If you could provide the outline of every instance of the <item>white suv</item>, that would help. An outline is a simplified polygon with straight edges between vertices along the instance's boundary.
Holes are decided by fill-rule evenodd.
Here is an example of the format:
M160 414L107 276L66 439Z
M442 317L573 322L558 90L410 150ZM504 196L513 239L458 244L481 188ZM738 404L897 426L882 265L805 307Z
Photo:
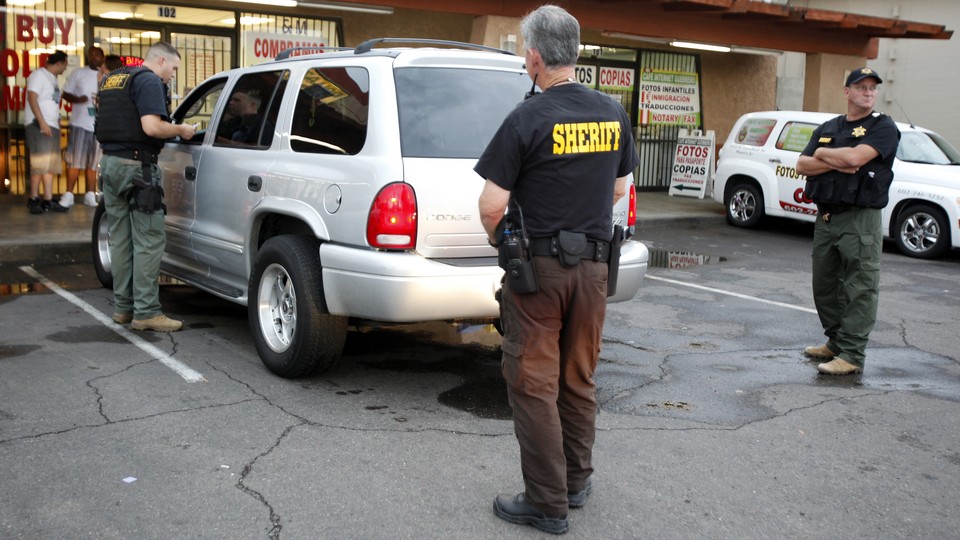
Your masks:
M484 182L472 168L507 113L521 101L531 85L520 57L474 45L443 43L451 48L372 48L381 38L352 49L290 57L218 74L196 86L172 115L176 123L199 123L201 129L191 141L168 141L159 158L168 213L162 273L236 303L247 305L251 331L260 357L270 370L283 377L299 377L328 369L340 356L348 327L370 321L400 323L440 320L496 321L500 310L495 298L503 274L480 222L477 201ZM630 300L638 291L647 267L648 251L642 243L630 240L623 245L617 293L610 302ZM107 223L101 206L93 220L93 258L100 282L111 284ZM631 185L630 193L614 209L614 219L633 233L635 193ZM241 102L245 100L256 114L243 114Z
M811 222L815 220L816 206L804 195L805 177L796 172L796 162L815 128L835 114L795 111L772 111L745 114L738 120L720 151L714 183L714 198L726 206L727 221L739 227L754 227L764 215L792 218ZM883 229L886 237L894 239L901 252L911 257L930 258L941 256L952 247L960 248L960 153L935 132L898 122L901 138L894 166L894 179L889 192L890 202L883 211Z

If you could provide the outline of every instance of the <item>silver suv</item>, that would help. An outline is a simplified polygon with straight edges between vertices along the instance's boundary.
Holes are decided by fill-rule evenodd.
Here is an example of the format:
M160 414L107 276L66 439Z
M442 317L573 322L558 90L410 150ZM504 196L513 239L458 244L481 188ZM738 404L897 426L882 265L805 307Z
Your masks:
M484 182L471 168L508 112L520 102L531 84L518 56L474 45L442 43L456 48L373 48L380 38L351 49L293 56L221 73L199 84L172 114L175 123L199 123L199 134L189 141L168 141L159 158L167 207L166 226L167 241L161 272L227 300L246 305L256 348L267 368L283 377L303 376L329 369L340 356L348 327L371 322L403 323L439 320L496 321L500 311L495 296L503 276L480 222L477 201ZM623 245L617 293L610 302L629 300L636 294L647 268L648 252L642 243L630 240ZM94 264L101 283L111 285L106 217L101 205L92 223ZM631 185L630 194L614 208L614 220L633 232L635 195Z

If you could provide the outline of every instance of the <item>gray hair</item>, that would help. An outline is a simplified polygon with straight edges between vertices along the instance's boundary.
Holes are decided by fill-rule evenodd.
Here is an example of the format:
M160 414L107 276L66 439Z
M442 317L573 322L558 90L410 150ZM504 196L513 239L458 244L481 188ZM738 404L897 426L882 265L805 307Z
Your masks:
M579 55L580 35L580 27L578 21L565 10L557 6L546 4L525 16L521 22L521 33L528 49L537 49L542 57L546 67L551 68L572 66L576 64Z
M180 58L180 54L174 46L167 42L159 41L154 44L149 48L144 60L153 61L161 57L165 57L169 60L175 58Z

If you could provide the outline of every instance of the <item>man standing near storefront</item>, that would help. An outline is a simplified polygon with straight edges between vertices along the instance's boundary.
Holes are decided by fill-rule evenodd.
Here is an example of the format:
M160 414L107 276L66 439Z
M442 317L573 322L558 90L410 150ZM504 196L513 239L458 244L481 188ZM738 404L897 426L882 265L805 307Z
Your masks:
M95 120L97 111L96 100L99 82L102 75L100 69L104 61L104 52L100 47L92 46L87 49L86 68L77 68L70 74L63 90L63 99L73 104L70 116L70 127L66 160L68 165L66 190L60 198L60 204L69 209L74 203L74 189L78 181L81 168L85 171L85 193L83 203L88 206L97 206L96 192L97 188L96 168L100 157L100 149L94 133Z
M172 124L169 120L164 87L180 65L180 54L167 42L159 42L150 47L141 68L114 71L103 80L100 89L100 110L96 124L96 133L104 153L100 164L103 195L110 228L112 273L115 299L113 320L120 324L131 323L131 329L170 332L179 330L183 324L161 313L159 297L159 268L165 245L164 216L160 171L156 163L165 140L177 136L188 141L195 133L195 126Z
M48 56L44 67L33 72L27 79L27 106L25 110L26 141L30 156L30 197L27 204L30 214L41 214L47 211L64 212L68 210L52 199L53 191L53 176L60 173L62 169L60 154L60 110L61 92L56 78L67 68L67 55L62 51L56 51ZM39 199L39 185L43 182L44 200Z
M869 335L875 324L879 295L880 259L883 237L881 212L889 200L888 191L893 178L892 168L901 136L894 122L889 116L873 111L881 78L874 70L865 67L850 72L843 89L847 100L847 113L830 120L815 129L796 166L797 172L807 176L806 195L818 205L812 252L813 294L816 307L827 341L824 345L807 347L803 354L819 361L818 372L831 375L848 375L862 372Z
M613 204L626 194L626 178L638 162L628 115L611 97L574 82L574 71L579 52L579 23L561 7L545 5L526 16L520 25L526 48L526 71L543 92L518 105L507 117L474 168L486 182L479 200L481 219L491 242L511 246L513 239L497 226L506 221L504 211L510 205L511 236L520 233L512 228L521 223L529 242L534 278L523 284L508 277L502 291L502 365L519 445L525 492L512 497L498 496L494 502L495 515L511 523L531 525L547 533L562 534L568 529L567 509L583 507L591 490L592 452L595 436L596 398L593 376L599 356L606 305Z

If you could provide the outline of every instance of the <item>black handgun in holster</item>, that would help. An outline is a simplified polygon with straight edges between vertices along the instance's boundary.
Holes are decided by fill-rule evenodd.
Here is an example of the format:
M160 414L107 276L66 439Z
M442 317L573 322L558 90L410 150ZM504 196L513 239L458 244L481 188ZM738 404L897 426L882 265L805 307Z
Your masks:
M621 252L621 247L624 237L624 227L617 224L614 228L613 235L610 244L610 252L608 260L608 269L607 296L610 297L616 293L619 269L619 264Z
M130 209L134 210L147 214L152 214L161 210L165 216L168 210L163 202L163 190L159 183L154 181L152 170L152 162L145 159L142 164L141 177L133 180L134 187L130 199Z
M514 211L510 211L503 217L498 225L496 232L499 253L498 264L505 272L505 279L510 285L510 290L519 294L526 294L535 292L539 289L533 260L529 250L529 240L526 235L523 225L522 213L517 205L513 205Z

